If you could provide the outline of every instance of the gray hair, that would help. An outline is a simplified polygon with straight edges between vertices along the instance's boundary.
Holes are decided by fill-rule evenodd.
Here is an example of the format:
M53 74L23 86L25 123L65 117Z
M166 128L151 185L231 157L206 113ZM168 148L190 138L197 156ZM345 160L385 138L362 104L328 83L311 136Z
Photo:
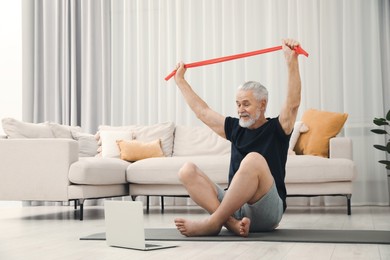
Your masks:
M263 85L258 82L254 81L247 81L238 87L238 90L242 90L246 91L250 90L253 91L253 94L258 101L263 100L263 99L267 101L268 101L268 91Z

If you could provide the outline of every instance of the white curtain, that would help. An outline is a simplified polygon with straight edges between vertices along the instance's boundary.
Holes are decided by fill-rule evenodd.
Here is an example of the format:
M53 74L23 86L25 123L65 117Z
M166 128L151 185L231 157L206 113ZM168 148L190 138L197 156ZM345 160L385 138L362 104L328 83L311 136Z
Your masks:
M167 82L163 78L172 71L178 61L191 62L277 46L285 36L298 39L310 57L300 57L301 76L303 87L299 117L309 108L348 113L349 115L342 134L353 138L354 159L358 166L359 176L355 182L352 203L356 205L383 205L389 202L385 167L376 162L385 156L371 146L375 143L384 143L384 138L373 134L369 130L374 127L371 119L383 116L390 107L390 9L388 0L357 1L323 0L272 0L267 1L247 0L68 0L24 0L23 44L24 48L23 101L24 121L39 122L47 120L81 126L87 132L94 133L100 124L120 125L133 124L150 124L172 120L178 124L195 125L200 124L183 100L172 79ZM281 51L203 67L188 69L186 76L196 92L215 110L225 115L235 115L235 92L238 85L247 80L255 80L262 83L269 89L270 95L267 116L277 116L285 98L287 75L286 67ZM334 204L335 200L317 199L302 203L321 204Z

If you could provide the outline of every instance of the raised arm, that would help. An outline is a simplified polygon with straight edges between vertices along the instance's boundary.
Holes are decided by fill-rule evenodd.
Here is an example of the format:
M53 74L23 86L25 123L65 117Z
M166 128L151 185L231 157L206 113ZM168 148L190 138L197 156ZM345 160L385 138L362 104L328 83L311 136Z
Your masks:
M201 99L193 90L186 80L185 81L184 75L186 70L182 62L177 65L177 70L175 76L175 81L177 85L181 91L187 103L198 118L203 122L215 132L224 138L226 138L224 128L225 117L211 109L206 102Z
M279 119L280 123L286 134L290 134L294 126L301 99L301 81L299 71L298 54L292 49L300 44L296 41L291 39L286 39L282 41L282 45L287 65L288 71L288 75L287 94L285 102L280 113Z

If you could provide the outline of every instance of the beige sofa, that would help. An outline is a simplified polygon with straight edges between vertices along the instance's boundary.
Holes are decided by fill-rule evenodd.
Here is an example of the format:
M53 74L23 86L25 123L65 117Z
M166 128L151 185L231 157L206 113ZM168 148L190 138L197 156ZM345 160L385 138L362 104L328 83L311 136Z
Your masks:
M81 154L85 147L79 134L77 138L55 138L59 136L45 138L0 138L0 200L6 200L77 201L80 205L80 220L83 220L83 202L87 199L112 197L130 195L134 197L139 196L186 196L187 192L181 185L177 177L178 170L186 162L190 161L196 163L214 181L222 186L227 186L230 151L230 143L224 139L219 137L208 128L182 126L170 122L149 126L139 126L117 127L101 126L99 133L112 133L130 131L132 138L147 141L157 138L161 139L165 157L149 158L130 163L120 159L115 155L105 152L105 140L94 140L92 135L84 135L90 142L96 142L96 148L100 145L103 150L100 154ZM347 197L348 214L351 214L350 201L352 193L352 182L356 176L356 169L352 157L352 144L350 138L340 137L330 139L330 158L306 155L289 155L286 168L286 183L288 196L301 196L338 195ZM115 137L110 136L112 141Z
M151 196L168 196L187 195L186 191L180 183L177 177L177 172L185 162L190 161L196 164L214 181L226 188L230 156L230 142L219 137L208 129L201 127L190 127L176 126L174 152L172 157L166 158L152 158L138 161L131 164L127 169L127 178L130 194L134 196L142 195ZM352 181L357 177L356 166L352 159L352 142L350 138L344 137L330 138L330 158L308 155L289 155L286 167L286 176L285 180L288 196L292 197L331 196L345 196L347 200L347 214L351 214Z

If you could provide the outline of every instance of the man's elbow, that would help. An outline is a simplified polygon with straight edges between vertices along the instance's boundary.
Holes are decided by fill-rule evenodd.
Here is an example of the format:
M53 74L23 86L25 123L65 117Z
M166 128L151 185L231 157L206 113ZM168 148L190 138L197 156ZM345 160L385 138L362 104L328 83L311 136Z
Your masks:
M300 103L292 103L287 106L287 111L289 112L287 112L290 118L294 118L294 122L296 118L296 116L297 116L300 105Z
M295 102L297 103L292 104L290 110L293 112L297 112L300 106L300 102Z
M297 112L299 108L301 100L300 99L300 98L296 99L291 99L287 102L286 106L287 104L288 110L290 110L292 112Z
M207 113L207 109L202 108L202 109L197 110L195 114L198 119L202 121L204 121L205 117L206 119Z

